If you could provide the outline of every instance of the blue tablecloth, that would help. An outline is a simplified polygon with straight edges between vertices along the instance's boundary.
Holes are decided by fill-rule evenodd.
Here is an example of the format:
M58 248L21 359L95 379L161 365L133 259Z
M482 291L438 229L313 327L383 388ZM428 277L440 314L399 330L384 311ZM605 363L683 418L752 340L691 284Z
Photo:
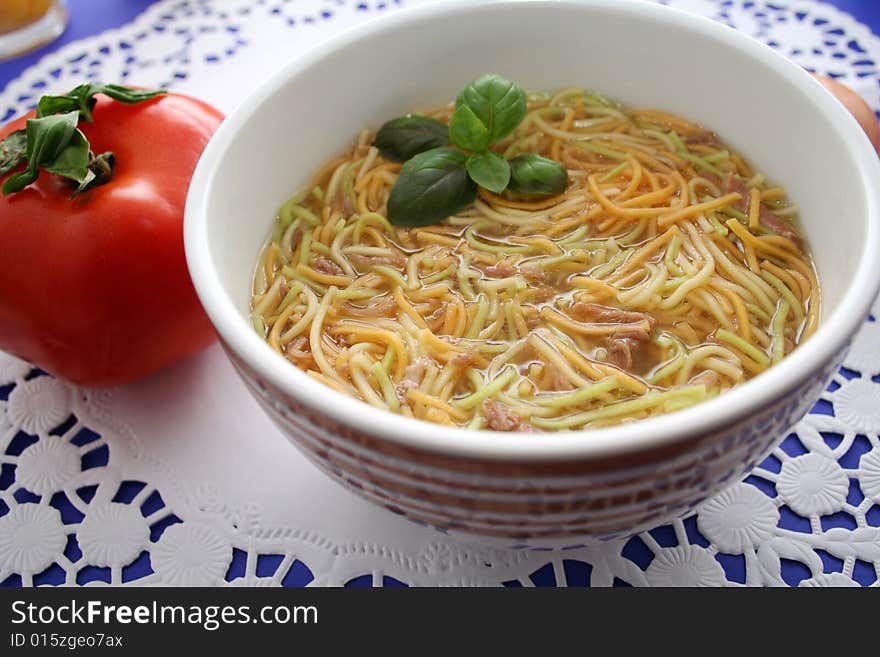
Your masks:
M4 87L24 70L37 62L45 55L56 50L64 45L124 24L126 24L158 0L67 0L70 16L67 28L62 36L54 42L25 55L5 62L0 62L0 88Z
M56 50L66 44L124 24L131 20L158 0L67 0L70 16L68 27L60 39L31 53L7 62L0 62L0 88L5 87L8 82L16 77L28 67L38 62L42 56ZM876 33L880 33L880 3L876 0L832 0L830 3L847 12L870 27Z

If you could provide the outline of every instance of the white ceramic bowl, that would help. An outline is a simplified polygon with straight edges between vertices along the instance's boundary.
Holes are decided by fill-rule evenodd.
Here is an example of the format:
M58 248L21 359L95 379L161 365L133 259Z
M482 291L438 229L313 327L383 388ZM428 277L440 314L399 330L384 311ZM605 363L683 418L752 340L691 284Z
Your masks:
M193 179L186 208L185 239L188 262L197 291L229 355L257 399L289 437L313 462L350 488L396 512L447 530L520 544L572 544L624 535L689 510L754 466L807 410L836 368L880 285L880 168L870 144L843 107L804 71L768 48L725 26L654 4L617 0L566 1L442 2L402 11L337 37L285 66L226 120L205 151ZM247 318L250 286L257 256L279 204L306 183L317 166L349 144L362 127L377 125L408 110L449 101L464 84L486 72L497 72L534 91L582 85L634 106L655 106L700 122L716 131L786 189L801 207L803 227L814 255L823 293L822 324L817 333L777 366L716 399L682 411L625 426L554 434L511 434L451 429L381 411L323 387L274 353L251 329Z

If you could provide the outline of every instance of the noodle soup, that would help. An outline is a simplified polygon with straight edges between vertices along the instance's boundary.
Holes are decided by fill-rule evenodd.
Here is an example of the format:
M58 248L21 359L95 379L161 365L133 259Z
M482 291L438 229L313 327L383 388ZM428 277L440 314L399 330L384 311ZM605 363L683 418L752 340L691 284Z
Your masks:
M317 171L312 185L283 204L256 271L251 311L255 329L286 359L329 387L383 409L432 422L475 429L542 431L592 428L642 419L702 402L764 371L793 350L817 328L820 294L812 263L797 230L797 210L782 188L769 181L711 131L682 118L657 111L624 108L593 92L570 88L555 94L531 94L523 121L491 150L507 158L534 152L564 165L569 178L563 193L537 198L479 190L473 202L439 223L420 227L397 227L388 220L388 200L402 166L380 156L371 131L363 130L350 150ZM447 124L455 108L451 104L425 113Z

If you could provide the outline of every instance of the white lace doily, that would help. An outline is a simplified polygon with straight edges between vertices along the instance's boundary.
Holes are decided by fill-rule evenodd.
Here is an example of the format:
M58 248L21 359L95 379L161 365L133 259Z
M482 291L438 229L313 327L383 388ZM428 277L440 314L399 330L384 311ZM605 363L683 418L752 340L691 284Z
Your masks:
M728 585L877 586L880 563L880 305L876 302L842 369L814 409L750 476L703 506L698 514L624 541L568 551L510 551L467 548L370 505L337 486L305 461L259 410L217 347L142 383L108 391L84 390L42 374L0 353L0 580L8 585L54 584L319 585ZM60 49L7 86L0 99L0 118L6 120L30 107L41 93L67 91L85 78L169 88L199 96L227 111L277 66L340 29L418 1L167 0L154 6L131 25ZM830 5L806 1L668 0L669 4L721 20L768 43L809 68L840 78L880 109L880 38Z

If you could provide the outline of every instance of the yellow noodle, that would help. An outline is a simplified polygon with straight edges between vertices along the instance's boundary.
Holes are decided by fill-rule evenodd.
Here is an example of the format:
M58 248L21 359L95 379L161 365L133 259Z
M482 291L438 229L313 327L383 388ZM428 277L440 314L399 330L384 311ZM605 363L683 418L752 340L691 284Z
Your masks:
M323 166L306 189L282 204L254 275L250 321L270 346L322 383L378 407L420 419L460 427L497 429L523 425L541 431L600 426L679 409L720 393L776 363L816 329L820 315L820 293L813 266L800 241L772 233L760 220L768 209L789 223L798 211L781 187L775 186L712 133L680 117L653 110L626 110L592 92L571 88L554 95L530 95L526 119L496 149L507 157L529 151L561 162L570 171L567 189L553 197L529 198L479 189L477 200L439 224L415 228L394 227L388 220L386 205L402 164L385 160L371 142L374 132L363 130L351 150ZM744 200L720 181L739 175L748 193ZM448 123L455 106L430 110L427 114Z

